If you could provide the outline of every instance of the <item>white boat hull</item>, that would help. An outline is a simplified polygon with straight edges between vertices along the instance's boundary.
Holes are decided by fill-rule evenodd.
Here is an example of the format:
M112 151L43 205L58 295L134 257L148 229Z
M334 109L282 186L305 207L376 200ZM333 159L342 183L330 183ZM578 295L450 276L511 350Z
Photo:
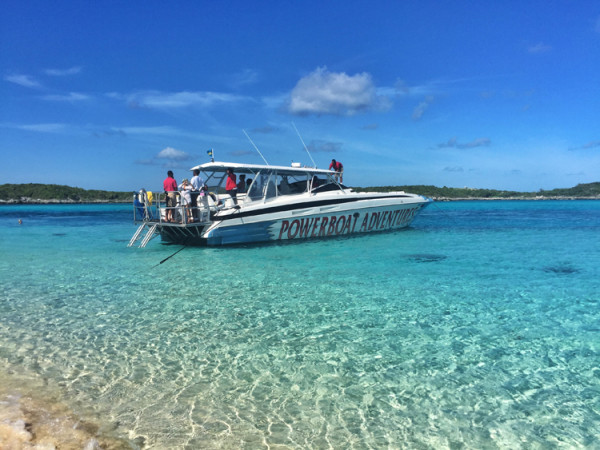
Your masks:
M403 228L409 226L419 211L429 203L428 199L420 198L420 200L412 199L408 202L390 204L389 200L373 201L363 201L372 205L357 209L355 203L348 205L341 204L322 207L302 208L290 211L269 213L253 216L236 218L234 213L225 220L215 222L201 234L207 245L215 246L261 242L312 239L376 232Z

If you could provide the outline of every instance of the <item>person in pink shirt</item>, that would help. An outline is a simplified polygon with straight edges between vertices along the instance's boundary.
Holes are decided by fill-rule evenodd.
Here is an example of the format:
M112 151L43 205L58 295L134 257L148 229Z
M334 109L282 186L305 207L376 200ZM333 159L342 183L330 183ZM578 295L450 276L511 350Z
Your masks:
M230 195L234 204L237 205L237 181L236 176L232 168L227 168L227 177L225 189L226 193Z
M166 212L165 217L166 221L173 222L175 221L173 215L173 208L175 208L177 203L177 194L178 188L176 180L174 178L173 172L169 170L166 178L163 183L164 190L166 195Z
M329 170L333 170L336 172L335 177L339 182L339 183L343 183L343 163L339 162L334 159L332 159L332 161L329 167Z

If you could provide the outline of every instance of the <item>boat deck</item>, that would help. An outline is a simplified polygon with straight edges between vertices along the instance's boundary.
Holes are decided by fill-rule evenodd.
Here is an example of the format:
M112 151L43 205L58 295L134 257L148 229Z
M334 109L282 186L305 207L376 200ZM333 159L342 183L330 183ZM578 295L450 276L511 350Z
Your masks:
M165 207L163 196L158 195L154 202L149 201L147 197L140 203L137 193L134 202L134 223L139 225L136 231L129 242L128 247L136 245L143 248L155 237L165 232L171 235L176 235L185 240L189 238L197 239L200 238L202 232L210 222L211 215L217 208L212 208L206 204L200 206L188 207L179 205L175 207ZM169 209L174 216L176 221L166 221L166 213Z

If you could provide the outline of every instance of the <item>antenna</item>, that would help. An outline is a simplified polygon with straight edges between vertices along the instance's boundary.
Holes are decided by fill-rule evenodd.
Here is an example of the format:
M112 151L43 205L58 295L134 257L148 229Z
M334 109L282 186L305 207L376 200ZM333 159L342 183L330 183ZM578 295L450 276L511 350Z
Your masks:
M310 153L299 132L297 128L296 127L294 122L292 122L292 124L302 143L311 160L315 169L317 166Z
M259 154L267 166L269 164L260 151L246 132L245 130L242 130L251 143Z

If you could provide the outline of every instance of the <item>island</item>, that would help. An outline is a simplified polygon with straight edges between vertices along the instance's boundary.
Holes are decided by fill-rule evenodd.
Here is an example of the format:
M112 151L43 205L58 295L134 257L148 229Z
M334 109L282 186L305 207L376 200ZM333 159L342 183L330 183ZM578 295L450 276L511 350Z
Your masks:
M356 191L375 192L405 191L425 196L437 201L468 200L547 200L570 199L600 199L600 182L580 184L574 187L545 190L541 190L534 192L521 192L506 190L496 190L492 189L440 187L429 185L383 186L375 187L353 187ZM82 203L127 203L132 201L134 191L123 192L96 190L87 190L82 188L50 184L28 183L30 184L6 184L0 185L0 204L65 204Z
M87 190L82 188L51 184L28 183L30 184L8 184L0 185L0 204L44 204L65 203L69 204L78 203L127 203L132 201L133 195L133 191L125 192L120 192L97 190Z
M425 196L437 201L468 200L542 200L575 199L600 199L600 182L592 182L594 183L578 184L577 186L569 188L561 188L549 190L541 190L534 192L522 192L506 190L501 190L474 188L464 187L465 188L439 187L431 185L387 186L373 187L357 187L356 190L360 190L368 192L373 191L385 192L390 191L405 191Z

